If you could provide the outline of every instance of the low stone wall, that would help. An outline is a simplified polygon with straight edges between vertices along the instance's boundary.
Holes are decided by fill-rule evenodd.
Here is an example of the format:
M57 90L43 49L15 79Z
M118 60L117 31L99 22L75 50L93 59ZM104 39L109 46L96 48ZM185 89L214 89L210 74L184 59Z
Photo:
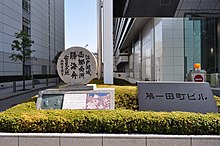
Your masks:
M33 133L27 134L16 134L4 133L0 133L0 146L220 146L220 136L198 136L190 135L192 136L164 135L142 135L110 134L31 134Z
M122 79L128 81L129 73L117 72L118 73L114 73L114 77L117 78Z

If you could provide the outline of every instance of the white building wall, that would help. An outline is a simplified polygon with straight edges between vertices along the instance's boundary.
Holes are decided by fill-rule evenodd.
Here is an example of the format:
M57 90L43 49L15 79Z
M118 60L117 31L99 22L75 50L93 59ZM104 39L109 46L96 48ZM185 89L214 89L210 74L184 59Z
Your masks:
M130 77L139 80L145 80L168 81L184 81L184 35L183 18L155 18L149 20L143 28L141 32L142 36L133 46L133 50L130 56L129 61L129 68L134 71L130 73ZM141 60L141 75L139 70L140 62ZM141 39L143 42L139 43ZM143 46L141 48L140 44ZM142 49L140 52L140 48Z
M162 80L165 81L184 81L184 51L183 24L183 18L163 18L162 21L162 52L161 63L161 67L162 73L161 71Z
M21 22L22 18L22 0L3 0L5 1L0 1L0 76L13 75L22 75L21 64L20 62L14 62L10 60L9 56L10 56L12 51L11 48L11 44L14 39L14 33L20 31L22 26Z
M32 20L31 26L31 30L32 38L35 42L33 46L31 48L37 51L32 55L37 58L37 60L33 60L33 73L36 74L42 74L42 65L47 66L47 72L48 74L50 69L50 74L55 74L55 66L52 62L56 54L60 51L64 50L64 1L62 0L32 0L31 3L31 22Z
M35 53L32 55L37 58L37 60L33 60L32 73L35 74L41 74L42 72L42 65L46 65L46 67L49 63L49 32L48 23L49 25L48 18L48 1L36 0L32 0L31 3L31 39L35 41L33 46L32 47L33 50L35 50Z
M31 12L30 16L31 26L31 39L35 42L32 47L36 52L33 53L33 57L37 59L27 64L32 65L32 74L42 74L42 65L47 66L47 74L49 71L49 63L51 67L51 74L55 74L55 67L52 61L57 52L64 50L64 0L31 0ZM22 0L4 0L0 2L0 76L18 75L22 75L22 66L21 62L17 61L15 62L11 61L9 57L12 53L11 46L12 41L15 39L14 36L15 32L19 32L22 28ZM49 11L49 7L48 2L50 2L50 13ZM49 23L50 25L50 32L49 29ZM50 57L50 63L48 62ZM49 13L50 15L50 21L49 18Z
M55 23L54 32L55 33L54 36L55 40L54 45L55 45L54 50L54 56L58 53L56 52L63 51L65 47L65 35L64 31L65 33L64 26L65 26L64 21L65 23L64 18L65 20L64 13L64 0L54 0L55 2L55 10L56 10L54 14L55 14L54 23Z
M129 77L133 78L134 76L134 54L132 53L129 57ZM132 49L133 49L133 48L132 47Z
M139 39L136 43L135 41L134 50L134 78L138 79L142 78L140 77L141 63L141 45L140 47L141 44Z
M143 29L142 34L142 80L153 80L152 72L153 73L155 73L156 72L152 70L155 69L151 66L153 66L153 60L151 60L155 57L151 56L155 54L153 52L154 50L154 28L152 27L153 21L154 23L153 19L150 19L147 23Z
M155 47L155 80L158 81L162 81L163 79L163 74L162 76L163 70L162 71L163 67L162 69L163 64L162 57L162 40L163 42L162 37L162 19L160 18L155 18L154 21L154 25L155 33L154 31L155 39L155 43L154 41Z

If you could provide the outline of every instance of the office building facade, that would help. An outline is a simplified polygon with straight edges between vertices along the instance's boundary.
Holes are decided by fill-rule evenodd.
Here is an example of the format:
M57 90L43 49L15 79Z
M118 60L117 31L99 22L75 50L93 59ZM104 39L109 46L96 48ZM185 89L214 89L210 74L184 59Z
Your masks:
M34 41L34 43L31 49L36 51L32 55L32 60L25 62L25 75L54 74L56 73L55 66L52 61L57 53L64 50L64 0L2 0L0 3L0 76L17 76L22 75L22 63L19 61L13 62L9 57L12 52L11 45L13 40L15 39L14 34L22 30L26 32L30 35L30 39Z
M142 3L136 3L132 0L128 1L124 1L123 7L124 9L123 13L115 10L114 13L116 17L114 19L114 46L115 72L121 73L120 76L124 73L125 78L131 81L141 80L154 81L183 81L187 80L187 75L193 68L193 63L201 63L202 69L206 70L208 74L220 72L220 0L206 1L199 1L191 0L193 1L182 0L178 1L166 0L155 1L151 4L147 1L143 2L141 9L134 9Z

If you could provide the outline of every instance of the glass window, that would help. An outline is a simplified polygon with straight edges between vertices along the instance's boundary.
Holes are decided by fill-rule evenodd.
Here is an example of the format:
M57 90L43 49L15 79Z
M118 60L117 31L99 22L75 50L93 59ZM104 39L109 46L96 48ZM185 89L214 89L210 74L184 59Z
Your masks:
M25 76L30 76L31 74L31 65L25 65L24 68L24 72Z
M140 79L141 69L141 54L140 41L139 40L135 43L134 54L134 77L138 79Z
M217 45L218 43L217 27L218 25L218 18L204 18L198 17L200 18L186 18L184 19L185 23L185 33L185 38L184 36L185 42L185 74L188 74L190 70L191 70L195 69L193 67L194 63L201 63L201 65L202 69L206 70L208 74L211 73L219 73L220 71L218 66L219 66L218 60L219 56L218 55L219 49Z
M47 66L43 65L42 65L42 74L46 75L47 73Z
M28 11L30 11L30 0L22 0L22 8Z

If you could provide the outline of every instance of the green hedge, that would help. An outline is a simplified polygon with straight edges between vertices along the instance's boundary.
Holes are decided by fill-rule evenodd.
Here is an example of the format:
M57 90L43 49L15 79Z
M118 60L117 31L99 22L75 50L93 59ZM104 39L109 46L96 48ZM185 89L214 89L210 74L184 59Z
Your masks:
M168 113L164 112L139 112L130 110L118 109L110 111L106 111L104 110L100 111L78 110L41 110L39 111L35 109L35 102L29 102L17 106L10 109L5 112L0 113L0 132L32 132L37 133L41 132L48 133L46 132L55 133L128 133L151 134L209 134L220 134L220 118L219 114L201 114L178 112L172 112Z
M54 133L122 133L155 134L174 134L187 135L191 134L198 135L202 134L211 135L220 135L220 114L216 113L205 114L201 114L182 112L146 112L134 111L138 109L137 96L137 86L118 86L98 85L98 87L108 88L107 87L115 88L115 92L116 110L107 111L107 110L68 110L37 110L35 105L36 97L26 103L21 104L0 113L0 132L26 132L45 133L49 132ZM220 101L218 97L215 97L218 105L219 105Z
M113 81L114 85L127 86L132 85L134 85L129 82L125 80L117 78L113 78ZM92 82L91 80L89 84L104 84L104 83L103 79L98 79L96 78L92 80Z
M107 85L99 85L96 87L101 88L115 88L115 104L116 108L120 108L127 109L137 110L138 109L138 105L137 90L137 86L123 86Z
M216 102L218 109L219 113L220 111L220 97L214 96L214 98Z

